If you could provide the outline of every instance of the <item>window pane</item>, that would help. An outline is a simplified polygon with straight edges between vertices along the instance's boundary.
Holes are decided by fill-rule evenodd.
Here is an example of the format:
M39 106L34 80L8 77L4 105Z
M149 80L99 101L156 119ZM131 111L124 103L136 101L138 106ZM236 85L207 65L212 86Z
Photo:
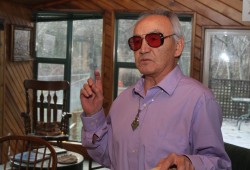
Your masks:
M192 23L191 21L187 22L188 21L184 22L182 21L180 22L181 24L184 37L184 49L178 63L179 64L181 69L185 75L189 76L190 75L190 71L191 55L192 31Z
M71 75L71 89L70 106L70 110L73 114L71 120L71 134L70 139L80 141L82 123L80 119L80 114L82 111L82 107L81 107L79 94L80 90L89 77L93 77L94 70L99 69L97 70L101 71L102 56L102 26L103 24L102 19L94 19L90 20L79 20L73 21L73 33L72 52Z
M125 89L130 86L136 83L136 82L141 76L140 71L139 73L138 69L123 68L119 68L118 85L117 84L118 90L118 95Z
M38 80L55 81L64 80L64 65L60 64L49 64L39 63L38 66Z
M38 66L38 80L51 81L57 81L64 80L64 65L60 64L49 64L39 63ZM57 103L63 103L63 91L58 91L57 93L58 99ZM41 93L41 91L38 91L37 94L39 97ZM56 119L59 120L61 119L61 116L60 116ZM48 92L43 92L46 97L47 93ZM37 98L38 102L40 102L40 98ZM44 98L45 102L47 102L47 98ZM61 112L60 108L59 110L58 108L58 112ZM46 115L45 117L45 121L47 119ZM40 112L40 110L37 111ZM40 114L39 112L38 115ZM60 115L59 113L58 115Z
M72 49L71 83L71 111L82 111L79 98L74 97L79 95L79 91L88 78L93 75L95 69L101 70L102 52L102 19L96 20L81 20L73 22L73 44Z
M133 26L136 21L137 20L127 19L119 19L118 22L118 34L117 57L117 62L134 62L134 52L131 50L130 49L128 45L128 40L133 34Z
M101 71L102 55L102 34L103 20L96 18L92 19L87 19L77 20L69 19L66 21L40 22L37 23L36 41L36 51L38 66L38 79L43 80L70 80L70 96L69 103L72 116L70 119L70 140L77 141L81 141L81 129L82 125L80 117L82 110L80 102L79 93L83 85L90 76L93 77L94 70L97 69ZM67 55L67 51L71 51L71 54ZM71 62L67 62L70 57ZM90 15L81 15L84 17ZM100 17L100 15L96 15L96 17ZM52 62L52 63L47 64L47 62ZM46 62L45 64L39 62ZM70 72L70 75L66 74Z
M54 58L66 58L66 53L67 33L67 22L65 21L59 21L55 22L39 22L37 23L36 40L36 47L37 57Z

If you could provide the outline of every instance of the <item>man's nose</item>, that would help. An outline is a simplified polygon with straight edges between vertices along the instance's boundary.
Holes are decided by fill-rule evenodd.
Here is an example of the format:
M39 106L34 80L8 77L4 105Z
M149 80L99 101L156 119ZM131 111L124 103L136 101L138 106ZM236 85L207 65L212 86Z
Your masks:
M151 47L150 47L145 39L146 38L143 38L142 43L140 50L140 53L145 53L149 51Z

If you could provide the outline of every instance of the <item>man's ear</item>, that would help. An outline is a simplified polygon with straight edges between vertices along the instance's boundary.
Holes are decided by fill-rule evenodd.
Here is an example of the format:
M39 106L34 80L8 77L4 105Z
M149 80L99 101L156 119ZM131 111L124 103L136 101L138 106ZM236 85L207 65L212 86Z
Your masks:
M175 57L179 57L181 55L184 48L184 38L179 38L176 44L176 46Z

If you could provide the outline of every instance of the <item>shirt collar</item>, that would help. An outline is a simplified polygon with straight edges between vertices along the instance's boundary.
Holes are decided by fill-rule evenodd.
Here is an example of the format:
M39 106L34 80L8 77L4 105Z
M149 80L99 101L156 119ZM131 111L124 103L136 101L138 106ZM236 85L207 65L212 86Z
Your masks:
M174 92L179 82L184 76L184 75L181 70L178 64L171 72L167 75L155 86L153 87L157 87L156 86L160 88L170 95L172 95ZM142 76L137 82L134 87L134 93L136 93L142 96L143 96L144 92L144 79Z

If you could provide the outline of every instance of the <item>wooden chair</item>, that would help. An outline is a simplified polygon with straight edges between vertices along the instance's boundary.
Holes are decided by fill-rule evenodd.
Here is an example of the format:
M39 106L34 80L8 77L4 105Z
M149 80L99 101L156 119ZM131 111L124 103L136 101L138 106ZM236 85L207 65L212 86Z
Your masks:
M0 155L1 153L0 160L0 169L8 170L13 169L47 169L56 170L57 166L57 156L55 151L53 147L45 140L41 138L33 136L23 136L11 135L9 136L5 136L0 138Z
M71 116L67 111L66 102L70 85L69 85L68 81L50 81L28 80L24 80L24 84L26 100L26 112L22 112L21 115L23 117L25 129L25 133L28 135L35 135L40 137L46 140L55 140L59 142L66 140L68 140L69 136L69 119Z

